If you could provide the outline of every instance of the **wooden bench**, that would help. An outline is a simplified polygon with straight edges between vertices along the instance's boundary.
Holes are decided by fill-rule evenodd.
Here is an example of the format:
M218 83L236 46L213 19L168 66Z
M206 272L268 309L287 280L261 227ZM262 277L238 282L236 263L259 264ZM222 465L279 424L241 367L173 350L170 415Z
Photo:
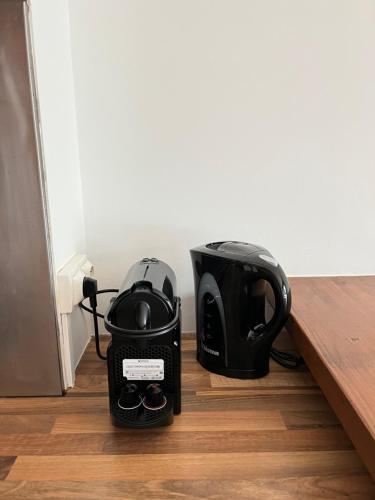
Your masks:
M292 290L292 311L287 327L313 375L323 391L371 474L375 479L375 275L364 277L335 277L293 278L289 279Z

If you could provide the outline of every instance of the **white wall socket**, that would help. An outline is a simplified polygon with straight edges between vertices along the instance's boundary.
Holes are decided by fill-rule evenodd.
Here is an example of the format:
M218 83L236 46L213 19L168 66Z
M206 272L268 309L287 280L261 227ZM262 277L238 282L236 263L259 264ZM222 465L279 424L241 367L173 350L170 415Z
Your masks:
M69 314L73 311L73 307L79 304L79 303L83 298L82 290L84 277L93 275L93 266L86 256L81 254L77 254L70 259L68 263L57 273L57 306L59 314Z

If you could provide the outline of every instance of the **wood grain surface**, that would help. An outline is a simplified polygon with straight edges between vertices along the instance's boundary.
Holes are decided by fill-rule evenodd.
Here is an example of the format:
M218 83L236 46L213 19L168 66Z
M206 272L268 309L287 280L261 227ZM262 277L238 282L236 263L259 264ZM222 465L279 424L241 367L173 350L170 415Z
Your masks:
M279 410L264 411L258 410L253 410L231 411L229 410L222 413L213 426L212 418L207 418L207 413L202 411L190 412L184 412L184 414L176 416L173 425L160 429L163 434L171 432L197 432L201 431L208 432L258 430L284 430L286 427ZM91 416L89 426L85 415L65 415L57 418L51 433L90 433L98 431L103 432L123 432L122 428L114 428L108 416L100 415L92 417Z
M273 477L304 474L311 475L324 475L334 467L337 474L357 473L363 471L363 466L355 450L325 451L312 451L307 454L302 452L286 452L214 453L184 453L183 455L174 453L164 454L152 453L150 447L150 453L131 455L99 455L33 456L18 456L7 476L8 480L48 481L89 480L144 480L146 475L148 480L157 480L161 478L169 480L194 479L218 480L224 476L231 480L262 477L268 477L271 470Z
M360 500L373 498L369 492L368 479L362 475L349 475L345 476L334 473L330 475L282 477L261 477L256 479L236 480L197 480L117 481L30 481L4 481L0 483L0 493L2 499L34 500L47 499L75 500L79 499L94 500L104 500L113 498L125 500L134 499L150 500L181 499L197 500L208 499L242 499L251 500L270 499L274 500L297 499L324 499L328 500L341 499L356 499Z
M306 368L295 371L287 371L272 364L270 378L238 384L236 380L208 374L195 360L195 340L188 338L183 341L183 412L170 427L134 430L114 428L109 420L105 364L96 358L93 343L89 345L77 371L77 385L63 398L25 398L0 400L0 499L87 499L94 500L111 498L164 500L170 498L203 499L288 499L332 498L375 499L375 485L320 389ZM278 340L279 347L295 349L289 337L284 331Z
M375 276L359 277L291 278L291 283L293 294L293 307L288 327L301 353L344 427L373 476L375 479Z

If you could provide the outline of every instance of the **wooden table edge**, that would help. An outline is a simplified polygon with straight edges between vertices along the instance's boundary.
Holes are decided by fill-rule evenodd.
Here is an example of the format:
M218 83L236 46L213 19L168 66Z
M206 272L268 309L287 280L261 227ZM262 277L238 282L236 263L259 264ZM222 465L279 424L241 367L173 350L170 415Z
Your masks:
M292 309L291 313L286 325L286 329L290 333L297 348L336 414L365 464L374 480L375 480L375 442L374 437L339 384L310 340L307 333L299 320L295 316Z

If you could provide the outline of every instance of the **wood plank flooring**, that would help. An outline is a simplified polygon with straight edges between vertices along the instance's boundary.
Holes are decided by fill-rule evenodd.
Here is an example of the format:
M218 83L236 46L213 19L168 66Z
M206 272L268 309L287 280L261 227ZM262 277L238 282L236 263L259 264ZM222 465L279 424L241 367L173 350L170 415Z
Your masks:
M76 386L63 398L24 398L0 400L0 498L9 499L145 499L236 499L333 499L338 498L375 499L375 486L353 446L308 370L288 371L273 363L270 376L254 381L240 381L211 374L200 367L195 360L195 341L187 336L183 343L183 412L170 427L148 430L136 430L113 428L108 413L106 365L96 358L94 345L90 344L78 368ZM278 340L278 347L293 349L290 338L284 331Z

